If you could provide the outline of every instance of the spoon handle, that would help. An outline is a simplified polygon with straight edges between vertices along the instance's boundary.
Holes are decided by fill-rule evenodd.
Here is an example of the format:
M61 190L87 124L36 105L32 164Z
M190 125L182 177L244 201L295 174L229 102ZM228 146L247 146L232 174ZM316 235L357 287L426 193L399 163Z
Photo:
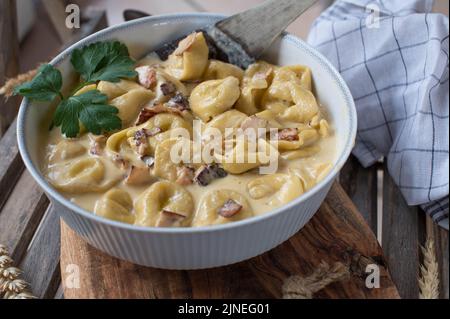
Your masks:
M270 46L277 36L281 34L295 19L316 2L316 0L271 0L265 2L259 6L227 18L216 23L215 27L235 41L239 43L246 52L252 57L257 58Z

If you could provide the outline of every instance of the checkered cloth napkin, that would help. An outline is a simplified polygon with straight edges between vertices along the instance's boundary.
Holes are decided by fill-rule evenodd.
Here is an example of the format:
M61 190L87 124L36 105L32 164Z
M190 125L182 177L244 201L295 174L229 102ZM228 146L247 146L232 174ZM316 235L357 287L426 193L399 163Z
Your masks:
M337 1L316 20L309 35L308 42L325 55L338 69L350 88L354 97L358 114L358 130L356 144L353 153L366 168L382 158L386 158L389 171L409 205L419 205L440 225L448 230L449 196L449 31L448 16L431 13L433 0L347 0Z

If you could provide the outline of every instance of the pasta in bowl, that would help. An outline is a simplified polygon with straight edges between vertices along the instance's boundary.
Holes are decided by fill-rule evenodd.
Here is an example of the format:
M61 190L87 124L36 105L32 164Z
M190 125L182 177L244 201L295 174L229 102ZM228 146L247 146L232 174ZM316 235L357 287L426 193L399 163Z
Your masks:
M310 219L319 206L352 146L356 124L351 96L337 73L323 58L294 37L285 36L276 43L266 57L244 70L211 56L207 41L201 31L189 33L165 60L151 54L134 61L132 73L113 80L105 78L93 81L74 90L73 101L88 108L99 105L97 109L110 117L91 124L81 110L75 136L68 136L67 122L54 116L52 131L40 130L56 106L24 102L19 119L19 145L27 167L49 195L66 223L93 245L109 254L144 265L175 269L207 268L236 262L262 253L290 237ZM87 45L103 41L118 40L126 45L132 57L143 57L142 53L167 41L167 35L175 32L182 34L217 20L220 16L202 15L184 15L148 18L103 31L75 45L52 62L61 70L63 79L74 77L67 56L75 50L84 51ZM155 33L155 39L143 41L145 32ZM82 104L88 95L96 99ZM47 146L37 148L32 140ZM139 30L131 36L129 28ZM71 91L76 85L68 85L66 89ZM226 255L220 255L217 251L227 251ZM333 97L323 87L329 87ZM104 106L115 107L114 112ZM164 29L160 21L167 22Z

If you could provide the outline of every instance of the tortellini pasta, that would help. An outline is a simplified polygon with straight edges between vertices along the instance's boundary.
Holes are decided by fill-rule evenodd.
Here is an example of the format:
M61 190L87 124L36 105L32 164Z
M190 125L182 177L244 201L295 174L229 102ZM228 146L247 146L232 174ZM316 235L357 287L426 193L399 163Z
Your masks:
M273 76L273 66L265 62L260 61L249 66L249 67L245 72L241 87L242 91L239 99L236 104L236 109L251 116L261 110L261 100L266 90L270 86Z
M294 102L291 84L299 85L304 89L311 92L311 73L309 69L303 66L287 66L275 69L274 73L274 77L271 85L267 91L267 97L276 100L281 100L290 102Z
M138 89L144 89L140 85L135 82L128 80L121 80L118 82L114 83L106 81L100 81L97 87L97 89L108 97L108 100L112 100L122 95L123 95L132 90Z
M190 105L193 113L205 122L210 121L213 117L222 113L230 109L240 96L239 80L233 76L229 76L224 79L206 81L200 84L191 92L190 100Z
M247 119L247 115L234 109L225 112L214 117L206 126L203 133L206 137L207 135L212 133L212 129L218 130L224 138L228 138L226 131L231 132L227 134L229 134L233 131L241 126L241 124Z
M77 193L102 192L110 188L119 181L117 173L115 177L104 181L105 173L105 168L102 160L95 158L81 158L81 159L64 163L57 164L51 167L50 168L48 177L55 188L68 193Z
M235 191L227 189L215 190L208 193L202 198L192 223L194 227L210 225L221 224L244 219L253 216L254 214L252 209L246 198L241 194ZM233 207L228 209L228 214L226 215L220 213L231 203Z
M174 219L172 227L184 227L189 225L192 219L194 207L194 203L190 193L181 186L171 182L165 181L161 181L155 183L152 185L140 195L135 204L136 216L135 224L141 226L156 226L162 223L167 219L165 215L169 215Z
M141 89L134 89L124 94L113 99L110 103L111 105L116 107L119 111L118 115L122 121L123 125L127 126L135 120L143 106L156 96L151 90Z
M258 167L269 164L278 158L279 154L277 149L276 149L269 143L260 137L256 143L250 142L245 138L240 138L229 142L235 146L225 151L223 155L217 155L216 158L227 172L233 174L241 174Z
M201 163L193 164L193 156L195 153L194 147L191 141L183 138L178 139L174 138L172 139L168 139L163 141L156 147L153 174L158 177L167 180L174 182L180 177L181 171L186 164L190 167L199 167ZM179 158L179 162L175 162L176 158ZM182 154L184 150L186 154Z
M76 142L64 139L63 138L51 151L49 157L49 163L53 163L72 159L77 157L85 153L86 153L86 148L82 145Z
M51 184L73 202L99 216L124 223L147 227L200 227L234 222L262 214L288 203L310 190L328 175L334 164L336 142L332 125L325 110L314 95L311 69L304 65L278 66L259 60L244 70L227 62L211 59L207 41L203 32L194 32L178 43L178 47L172 52L171 45L150 54L135 64L136 78L121 79L117 82L99 81L80 88L75 95L97 89L108 98L108 104L117 108L122 124L122 129L94 135L80 124L80 135L70 139L62 137L59 129L52 129L48 134L48 147L44 148L45 154L45 175ZM159 58L159 54L169 57L164 61ZM211 51L211 56L222 56Z
M167 71L176 78L183 81L196 80L201 78L208 64L208 60L209 50L205 39L203 33L199 32L197 33L193 33L179 43L178 48L170 56L167 62Z
M273 174L257 178L247 184L249 196L255 199L268 198L269 200L268 205L279 206L288 203L303 194L303 186L300 180L296 175L290 174Z
M203 80L210 80L223 79L232 76L242 81L244 75L244 71L238 67L234 65L216 60L211 60L209 63L205 73L203 76Z
M104 194L101 199L97 201L94 209L94 213L99 216L133 225L134 221L134 216L132 212L133 208L133 202L130 194L123 190L117 188L113 188Z

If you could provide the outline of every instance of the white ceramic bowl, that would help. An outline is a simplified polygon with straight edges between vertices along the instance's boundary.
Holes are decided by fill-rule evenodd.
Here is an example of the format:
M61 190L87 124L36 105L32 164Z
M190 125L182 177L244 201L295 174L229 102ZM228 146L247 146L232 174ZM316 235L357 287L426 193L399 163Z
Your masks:
M43 144L39 137L48 126L48 117L50 106L43 104L31 104L24 98L19 113L17 126L19 148L25 164L32 175L50 198L57 212L67 224L91 245L111 255L137 264L168 269L197 269L221 266L241 261L258 255L272 249L292 236L307 223L319 208L335 178L348 157L353 146L356 132L356 113L351 93L338 73L323 56L296 37L287 34L276 41L264 58L273 63L282 65L295 64L304 64L311 67L318 99L327 108L337 139L337 156L332 170L328 176L306 194L284 206L264 215L233 223L208 227L192 228L163 228L141 227L120 223L97 216L77 206L58 193L45 179L40 170L39 154ZM61 70L65 79L70 78L72 71L69 60L72 50L92 42L111 39L117 39L127 44L133 57L139 58L162 44L219 20L224 16L211 14L176 14L172 15L155 16L129 22L103 30L84 39L69 48L56 57L51 63Z

